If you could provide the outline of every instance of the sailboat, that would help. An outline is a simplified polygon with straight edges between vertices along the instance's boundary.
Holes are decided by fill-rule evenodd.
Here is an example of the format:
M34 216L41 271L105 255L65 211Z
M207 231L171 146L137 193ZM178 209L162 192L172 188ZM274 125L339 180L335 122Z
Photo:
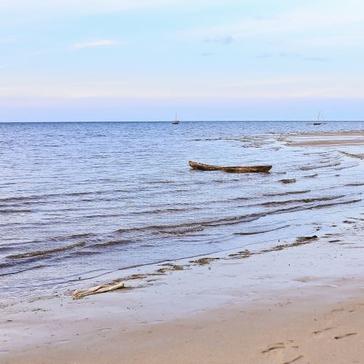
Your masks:
M317 121L313 123L313 125L318 126L322 124L321 113L322 112L319 112L317 117Z
M176 113L174 121L173 120L172 124L176 125L180 123L180 120L178 118L177 113Z

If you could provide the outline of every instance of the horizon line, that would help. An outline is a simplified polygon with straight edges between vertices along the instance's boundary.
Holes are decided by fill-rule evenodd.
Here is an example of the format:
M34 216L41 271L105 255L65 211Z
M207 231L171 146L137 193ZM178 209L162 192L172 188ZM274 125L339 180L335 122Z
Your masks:
M29 124L44 123L168 123L172 123L172 120L65 120L49 121L45 120L35 121L23 121L15 120L13 121L0 121L0 124L18 124L25 123ZM327 123L338 122L364 122L364 119L340 120L329 120L321 121L306 119L296 119L292 120L286 119L285 120L279 119L274 119L270 120L266 119L254 120L231 120L225 119L227 120L182 120L179 124L187 123L204 122L303 122L314 123L322 125Z

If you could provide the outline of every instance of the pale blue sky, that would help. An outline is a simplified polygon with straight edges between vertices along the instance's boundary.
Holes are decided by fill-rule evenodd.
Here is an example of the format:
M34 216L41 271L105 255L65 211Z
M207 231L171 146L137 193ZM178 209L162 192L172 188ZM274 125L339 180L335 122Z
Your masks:
M61 0L0 0L0 121L73 120L169 120L177 110L183 120L210 120L313 119L320 110L327 119L364 119L364 2L357 0L254 0Z

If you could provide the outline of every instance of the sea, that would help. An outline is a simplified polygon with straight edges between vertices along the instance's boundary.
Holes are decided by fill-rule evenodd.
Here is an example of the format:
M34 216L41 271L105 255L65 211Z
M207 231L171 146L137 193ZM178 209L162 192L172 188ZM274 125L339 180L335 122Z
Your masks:
M173 124L166 122L140 122L0 123L0 303L29 299L35 296L61 294L76 288L88 286L112 273L162 262L243 248L262 247L273 242L291 241L293 237L320 234L320 230L342 223L346 219L360 216L364 205L363 161L349 156L342 152L360 152L361 146L335 146L313 147L287 146L284 140L291 135L333 131L364 130L364 122L327 122L317 126L310 122L196 122ZM270 174L233 174L221 172L203 172L190 170L188 160L221 165L247 165L268 164L273 166ZM283 184L281 179L296 179L295 183Z

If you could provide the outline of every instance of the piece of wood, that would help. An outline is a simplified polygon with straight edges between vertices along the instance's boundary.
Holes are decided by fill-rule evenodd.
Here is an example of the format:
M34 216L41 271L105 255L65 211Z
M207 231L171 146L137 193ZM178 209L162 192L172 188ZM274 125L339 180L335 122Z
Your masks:
M205 164L192 161L189 161L189 166L193 169L204 171L223 171L229 173L269 173L272 167L271 165L246 166L218 166Z
M74 291L72 295L74 299L79 299L83 298L87 296L104 293L113 291L126 288L123 282L114 282L114 283L96 286L88 289L86 290L78 290Z

